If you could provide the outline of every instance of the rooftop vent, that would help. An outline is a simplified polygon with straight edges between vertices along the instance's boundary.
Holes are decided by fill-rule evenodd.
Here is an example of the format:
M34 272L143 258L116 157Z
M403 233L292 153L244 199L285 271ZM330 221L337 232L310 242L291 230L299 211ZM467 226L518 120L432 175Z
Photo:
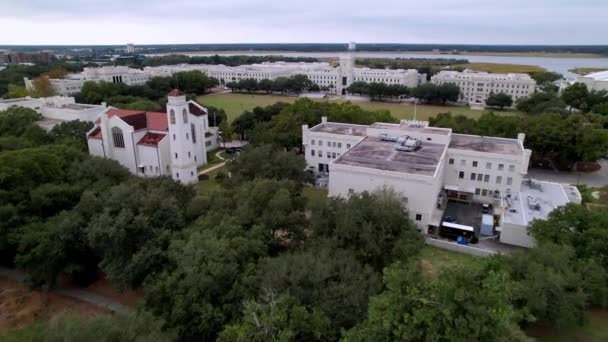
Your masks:
M421 144L421 141L417 139L409 137L410 136L406 136L398 139L397 143L393 147L398 151L412 152L419 148Z

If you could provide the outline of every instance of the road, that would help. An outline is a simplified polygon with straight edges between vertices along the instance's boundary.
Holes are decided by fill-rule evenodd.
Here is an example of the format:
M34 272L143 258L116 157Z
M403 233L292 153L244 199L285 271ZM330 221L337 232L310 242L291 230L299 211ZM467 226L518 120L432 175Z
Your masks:
M600 187L608 185L608 160L602 160L598 163L601 165L601 169L597 171L588 173L578 172L569 172L530 168L528 172L528 177L533 177L542 180L576 185L583 184L592 187Z

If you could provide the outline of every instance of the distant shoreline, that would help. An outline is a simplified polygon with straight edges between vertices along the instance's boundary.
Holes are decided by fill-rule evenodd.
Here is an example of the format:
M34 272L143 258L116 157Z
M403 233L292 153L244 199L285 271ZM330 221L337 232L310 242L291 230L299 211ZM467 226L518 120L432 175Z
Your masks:
M608 58L608 56L599 54L579 53L572 53L566 52L562 53L544 52L463 52L455 54L449 53L445 53L434 51L356 51L367 54L376 54L380 55L385 54L413 54L426 55L449 56L456 59L460 57L473 56L487 56L510 57L534 57L557 58ZM196 51L190 52L186 51L176 52L151 53L146 55L160 56L177 54L182 55L212 55L216 54L220 55L225 54L241 55L254 54L272 54L317 53L340 54L344 51L296 51L274 50L224 50L222 51Z

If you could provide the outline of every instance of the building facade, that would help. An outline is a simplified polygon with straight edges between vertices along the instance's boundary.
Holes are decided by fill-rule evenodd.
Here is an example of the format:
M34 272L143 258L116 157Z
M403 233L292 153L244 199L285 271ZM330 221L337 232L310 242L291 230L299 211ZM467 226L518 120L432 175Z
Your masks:
M459 102L484 105L488 97L492 94L504 93L511 96L514 102L518 100L529 96L534 93L536 86L536 82L527 74L514 73L504 74L495 74L483 72L478 72L470 70L466 70L462 72L454 71L441 71L437 74L431 77L431 82L435 84L441 84L452 83L456 85L460 88Z
M524 135L520 134L517 139L512 139L456 134L449 129L429 127L427 122L403 121L399 124L377 123L368 126L329 122L324 118L316 127L303 126L303 142L308 168L328 176L328 191L330 196L346 197L353 193L365 191L374 191L388 187L396 191L407 208L411 219L424 234L436 232L444 223L448 202L487 204L492 205L497 223L495 231L501 242L521 246L530 246L534 243L525 230L530 221L529 217L544 218L554 208L570 202L580 203L580 195L575 188L555 183L535 182L548 189L555 188L554 193L570 193L570 196L557 196L539 192L533 195L542 205L532 213L514 199L527 199L531 192L524 179L527 173L531 151L524 148ZM406 140L417 141L413 150L398 149L397 145Z
M586 85L588 89L593 90L599 91L604 90L608 91L608 70L602 71L593 73L583 76L578 76L574 82L582 83Z
M197 166L205 165L207 161L207 150L210 145L209 141L217 140L215 135L210 134L208 120L207 110L193 101L187 101L185 95L177 90L173 90L168 96L167 112L148 112L133 110L123 110L110 107L105 110L96 121L95 127L87 133L89 151L91 155L114 159L127 168L134 174L147 177L153 177L165 175L186 184L190 184L198 182Z

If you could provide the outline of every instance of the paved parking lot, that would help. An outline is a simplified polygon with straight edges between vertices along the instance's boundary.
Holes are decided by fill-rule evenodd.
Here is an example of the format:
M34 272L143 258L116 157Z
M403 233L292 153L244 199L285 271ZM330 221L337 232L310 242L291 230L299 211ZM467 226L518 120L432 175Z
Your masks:
M449 201L446 208L444 215L444 221L446 216L450 216L456 219L455 223L463 225L474 227L476 236L478 237L481 223L482 209L482 205L478 203L469 203L469 204L452 201Z

